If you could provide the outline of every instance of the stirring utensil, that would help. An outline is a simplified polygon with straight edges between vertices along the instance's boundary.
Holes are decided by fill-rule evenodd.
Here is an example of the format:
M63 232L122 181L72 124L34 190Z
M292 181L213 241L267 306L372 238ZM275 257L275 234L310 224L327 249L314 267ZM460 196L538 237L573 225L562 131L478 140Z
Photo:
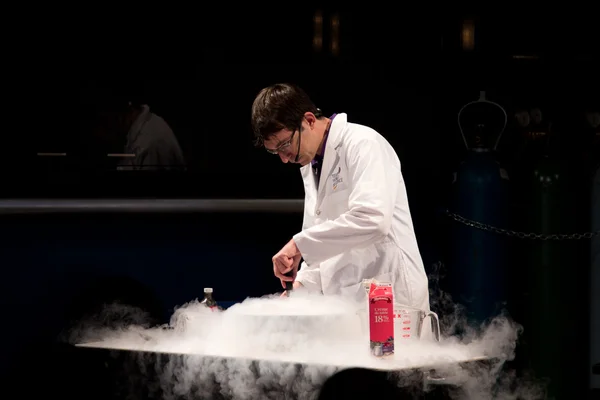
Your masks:
M291 281L286 281L285 283L286 289L288 296L290 295L293 290L293 282ZM289 271L288 273L284 274L285 276L292 277L293 275L293 271Z

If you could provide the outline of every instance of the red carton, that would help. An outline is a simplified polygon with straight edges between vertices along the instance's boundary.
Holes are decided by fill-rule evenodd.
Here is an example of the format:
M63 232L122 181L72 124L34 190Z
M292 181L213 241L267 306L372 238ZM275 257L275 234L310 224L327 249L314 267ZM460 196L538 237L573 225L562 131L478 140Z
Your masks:
M394 306L392 285L387 283L371 283L369 293L369 314L370 336L370 346L372 354L376 356L382 356L394 354Z

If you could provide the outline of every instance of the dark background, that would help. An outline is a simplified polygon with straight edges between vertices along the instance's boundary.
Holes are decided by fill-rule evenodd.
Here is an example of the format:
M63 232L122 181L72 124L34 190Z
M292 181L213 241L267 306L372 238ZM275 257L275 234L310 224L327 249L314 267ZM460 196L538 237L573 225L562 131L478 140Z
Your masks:
M279 9L248 7L235 11L212 5L214 9L182 10L172 14L158 6L119 18L120 10L82 13L66 9L60 18L40 11L26 18L15 18L4 62L5 121L0 194L3 199L220 198L259 199L302 199L303 186L296 166L282 165L277 158L253 146L249 109L256 92L270 84L287 80L302 86L325 113L346 112L350 121L371 126L384 135L396 149L401 160L417 236L428 273L437 276L439 265L447 265L452 232L443 211L448 207L449 183L465 152L456 121L459 109L485 91L488 99L500 104L509 116L496 156L512 178L513 230L524 226L528 213L523 165L524 134L515 124L515 112L541 107L545 121L550 120L558 154L575 178L556 219L571 222L572 231L589 231L589 176L599 156L585 119L585 112L599 109L599 29L592 12L541 14L501 10L489 13L393 11L383 8L294 5ZM6 324L17 329L3 332L8 347L3 369L19 376L30 357L38 357L41 369L53 363L45 352L70 321L98 304L118 298L150 309L156 320L167 321L173 307L202 295L202 287L214 287L216 300L235 301L280 290L278 281L272 277L270 258L301 227L301 213L180 213L133 214L117 211L113 213L1 215L1 261L4 277L1 281ZM186 156L186 172L118 171L95 153L82 118L86 111L81 101L90 82L119 89L145 102L172 127ZM571 326L581 327L574 342L550 343L550 347L568 347L571 358L557 353L542 362L556 365L551 372L563 391L587 395L589 340L589 241L583 240L564 254L573 255L565 267L576 278L562 287L549 289L551 297L568 299ZM507 269L511 276L509 311L526 327L528 315L521 311L529 296L523 243L513 239ZM319 9L324 20L322 48L314 48L314 18ZM476 27L472 49L460 40L468 20ZM38 152L67 152L67 157L39 157ZM532 366L525 354L518 366L524 370ZM339 38L337 52L331 49L332 37ZM339 20L338 34L330 25ZM558 372L567 367L571 375Z

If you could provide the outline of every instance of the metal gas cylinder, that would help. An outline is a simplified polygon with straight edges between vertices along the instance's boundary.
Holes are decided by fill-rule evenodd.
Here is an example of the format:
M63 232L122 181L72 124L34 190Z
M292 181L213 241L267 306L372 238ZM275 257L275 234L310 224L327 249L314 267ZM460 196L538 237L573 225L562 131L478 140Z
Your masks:
M590 374L595 366L600 366L600 235L596 235L592 240L591 249L591 266L590 283L591 287L590 318ZM594 177L591 197L592 219L592 231L600 231L600 164L596 169ZM600 374L596 373L591 375L591 389L600 390Z
M592 368L600 366L600 235L596 235L592 240L590 248L591 267L590 276L590 362L589 366L590 378L590 389L600 391L600 373L593 374ZM590 212L591 216L591 231L594 232L600 231L600 111L593 111L586 114L590 134L589 137L592 142L590 156L593 177L591 188L591 208Z
M581 387L581 348L581 332L573 328L584 321L585 289L581 286L585 279L586 262L581 257L582 241L570 238L568 234L580 231L581 215L578 210L581 198L576 175L581 173L565 151L564 141L575 128L567 123L562 128L563 137L559 136L545 110L541 107L534 107L529 110L517 113L517 119L526 143L520 177L524 184L519 194L523 204L520 215L523 231L529 234L522 241L519 252L523 258L520 262L523 268L524 306L524 341L527 345L531 366L538 377L549 378L548 395L560 398L568 393L573 393L573 387ZM547 358L549 348L554 348L552 361ZM574 343L568 346L560 346L559 343Z
M451 226L449 241L451 245L448 269L449 290L455 300L465 307L470 320L479 323L496 314L504 307L507 300L507 265L508 244L506 236L496 233L493 228L505 227L509 219L508 186L509 182L508 175L498 161L495 151L508 121L505 110L496 103L486 100L485 92L481 92L478 100L469 103L462 107L458 114L458 124L467 152L466 156L455 171L451 189L450 214L454 220Z

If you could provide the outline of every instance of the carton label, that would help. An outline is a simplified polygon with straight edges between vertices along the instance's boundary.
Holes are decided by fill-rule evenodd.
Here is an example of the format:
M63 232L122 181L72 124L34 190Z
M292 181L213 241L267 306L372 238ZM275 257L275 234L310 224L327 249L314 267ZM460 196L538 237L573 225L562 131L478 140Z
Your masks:
M387 283L375 283L371 282L369 290L369 317L370 339L370 347L373 354L377 356L382 356L394 354L394 306L392 285Z

